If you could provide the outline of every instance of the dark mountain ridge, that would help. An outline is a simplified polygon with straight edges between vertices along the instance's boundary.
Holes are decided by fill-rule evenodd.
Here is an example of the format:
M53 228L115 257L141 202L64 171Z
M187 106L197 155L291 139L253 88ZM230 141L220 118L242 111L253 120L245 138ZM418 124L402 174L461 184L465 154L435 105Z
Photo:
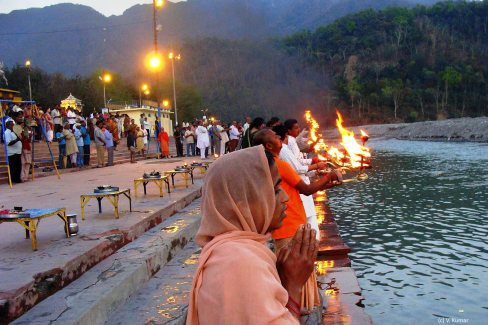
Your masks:
M23 63L27 57L32 58L33 64L49 72L61 72L68 75L85 74L102 67L118 71L127 76L140 69L139 63L152 46L152 5L136 5L126 10L122 15L106 17L89 7L65 3L38 9L17 10L7 14L0 14L0 60L10 66ZM417 4L432 4L435 0L366 0L362 1L344 0L191 0L184 2L174 3L168 2L166 6L157 16L163 30L157 35L162 48L178 47L187 39L214 37L229 39L263 39L275 36L281 36L305 29L312 29L328 23L341 16L367 8L378 9L393 5L410 6Z

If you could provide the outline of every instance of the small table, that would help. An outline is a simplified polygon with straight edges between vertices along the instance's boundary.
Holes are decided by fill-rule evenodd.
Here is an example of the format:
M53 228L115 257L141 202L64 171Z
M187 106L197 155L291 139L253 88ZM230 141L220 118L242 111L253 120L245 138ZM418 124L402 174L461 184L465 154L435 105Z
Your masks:
M132 209L130 193L130 189L124 189L119 191L100 193L90 193L84 194L80 196L81 212L82 220L85 220L84 215L84 208L91 198L96 198L98 202L99 209L99 213L103 212L102 211L101 202L103 198L107 198L108 201L114 206L115 212L115 218L118 219L119 217L118 205L119 197L121 194L128 198L130 207L130 211L132 212Z
M187 169L185 170L175 170L165 171L164 174L166 175L170 175L172 179L172 184L173 188L175 188L175 184L174 179L175 175L180 174L182 175L185 181L185 185L187 189L188 187L188 179L191 178L192 185L193 183L194 185L193 174L193 170L191 169Z
M64 229L66 237L70 238L68 219L67 221L66 210L65 208L50 208L46 209L28 209L23 212L30 213L30 217L8 218L0 218L0 224L4 222L16 222L25 228L26 238L31 238L32 245L32 249L37 252L37 227L42 219L56 215L62 219L64 223Z
M197 166L198 165L191 166L193 165L189 165L189 167L192 171L192 172L196 169L198 169L199 170L201 174L205 174L209 167L209 164L204 164Z
M160 192L160 197L164 197L163 190L163 180L166 184L168 193L170 193L170 187L169 180L167 176L160 176L162 177L154 178L146 178L142 177L137 179L134 179L134 192L136 197L137 195L137 189L138 185L142 183L144 190L144 194L146 195L147 194L146 187L148 183L152 182L156 184L159 188Z

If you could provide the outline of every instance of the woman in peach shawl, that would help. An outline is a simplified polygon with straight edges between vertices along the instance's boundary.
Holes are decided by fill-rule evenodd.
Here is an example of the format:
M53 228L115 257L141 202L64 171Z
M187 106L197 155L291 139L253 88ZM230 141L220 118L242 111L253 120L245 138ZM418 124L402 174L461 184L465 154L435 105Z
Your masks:
M223 156L212 165L207 172L203 188L201 225L196 237L197 243L203 247L200 257L198 268L194 276L187 320L187 325L205 324L299 324L298 319L300 315L299 307L296 301L300 299L301 289L313 270L318 247L313 230L304 226L300 227L291 244L283 249L277 257L266 245L270 231L280 227L285 216L286 202L288 198L279 185L281 180L276 166L272 157L268 157L262 146L242 150Z
M164 128L161 128L161 130L158 136L158 139L160 143L161 153L162 153L162 157L165 158L169 157L170 153L169 144L169 137L168 133L164 131Z

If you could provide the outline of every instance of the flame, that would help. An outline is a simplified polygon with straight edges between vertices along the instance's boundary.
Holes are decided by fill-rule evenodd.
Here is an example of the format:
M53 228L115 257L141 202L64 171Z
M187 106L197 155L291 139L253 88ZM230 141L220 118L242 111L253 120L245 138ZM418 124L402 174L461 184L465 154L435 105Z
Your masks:
M328 269L336 267L335 266L335 261L333 260L324 260L322 261L317 261L315 262L317 275L322 276L326 275Z
M309 144L314 144L314 149L320 161L331 161L333 164L344 167L356 168L369 167L371 154L369 149L365 147L365 143L369 138L368 134L364 131L360 129L361 137L362 146L355 138L355 134L343 126L344 121L342 115L337 111L337 116L336 124L341 136L341 140L340 144L344 149L327 144L319 133L320 127L319 123L313 117L310 110L305 111L305 117L310 129L310 137Z
M364 163L364 158L370 158L371 154L368 148L361 145L356 141L354 132L351 131L343 127L343 120L342 116L338 110L336 124L339 131L342 137L342 141L341 144L345 149L349 157L349 163L352 168L358 168L363 167Z
M319 125L317 121L312 117L310 109L305 112L305 118L310 127L310 137L309 144L315 143L320 136L319 134L318 136Z

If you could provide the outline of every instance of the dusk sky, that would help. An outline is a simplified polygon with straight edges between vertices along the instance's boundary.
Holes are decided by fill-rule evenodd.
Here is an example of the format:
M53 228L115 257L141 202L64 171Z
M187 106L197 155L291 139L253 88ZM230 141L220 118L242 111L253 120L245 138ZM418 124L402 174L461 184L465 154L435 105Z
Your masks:
M127 9L136 4L152 3L151 0L101 0L85 0L71 1L67 0L63 1L51 0L0 0L0 13L8 13L14 10L20 9L33 8L31 7L39 8L55 4L71 2L77 4L82 4L91 7L107 16L114 15L120 15ZM178 2L183 0L170 0L173 2Z

